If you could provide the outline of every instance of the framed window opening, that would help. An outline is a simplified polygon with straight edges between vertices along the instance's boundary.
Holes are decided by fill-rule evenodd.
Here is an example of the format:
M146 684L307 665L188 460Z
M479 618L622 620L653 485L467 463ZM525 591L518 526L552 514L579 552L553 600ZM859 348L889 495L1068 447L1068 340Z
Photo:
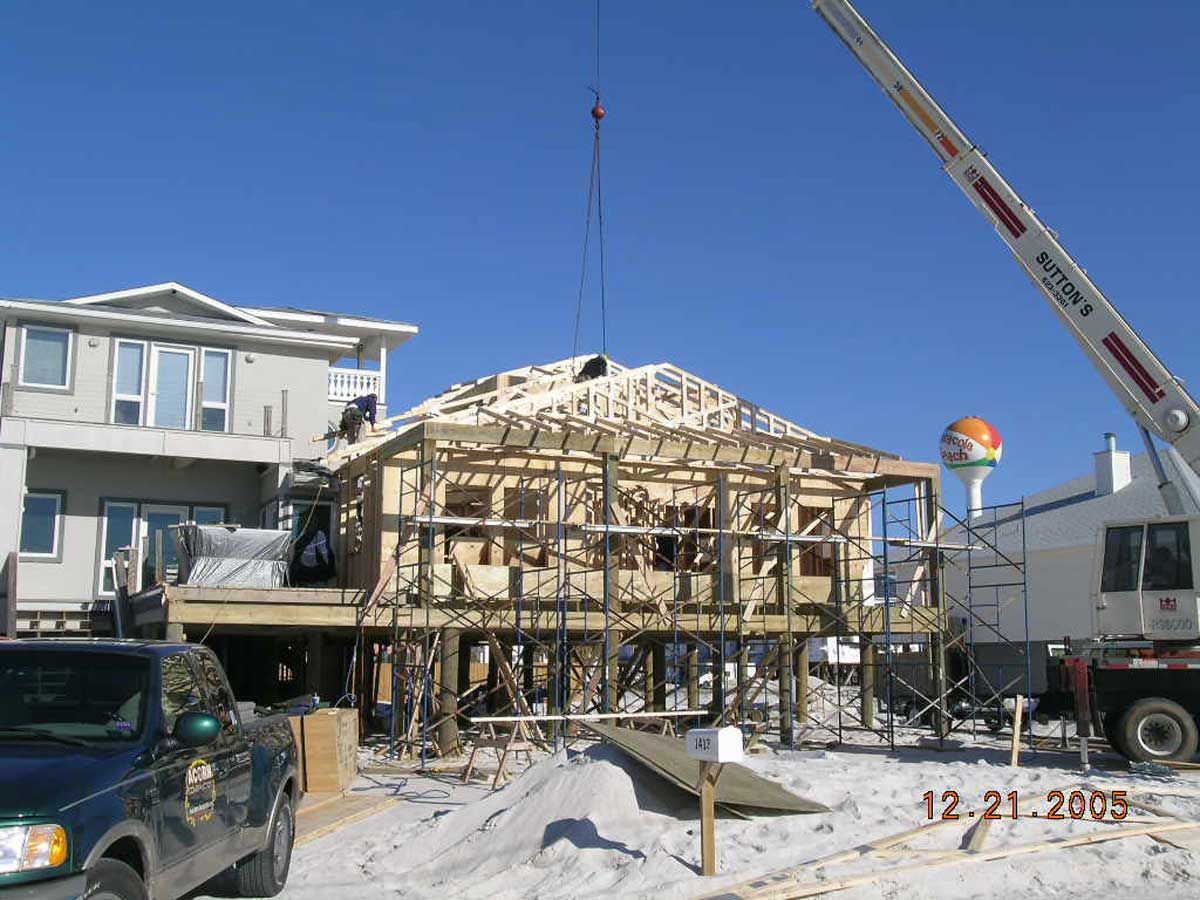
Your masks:
M120 338L114 341L113 362L113 392L110 413L111 420L114 424L131 425L142 425L145 421L145 400L148 371L147 361L148 345L145 341Z
M21 329L20 360L18 375L18 386L52 390L70 390L71 370L74 347L74 330L65 327L42 325L23 325Z
M46 560L57 560L61 557L63 524L65 504L65 492L49 490L28 490L23 497L19 554L21 559Z
M201 352L201 390L199 430L224 433L229 430L230 416L230 397L233 356L231 350L204 348Z

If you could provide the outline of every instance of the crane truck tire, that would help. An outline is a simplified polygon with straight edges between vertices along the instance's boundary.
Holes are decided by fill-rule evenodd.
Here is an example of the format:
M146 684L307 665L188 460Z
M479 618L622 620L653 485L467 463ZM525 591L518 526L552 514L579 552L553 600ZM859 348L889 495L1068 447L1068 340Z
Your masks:
M1123 714L1115 731L1121 752L1133 761L1189 761L1197 752L1200 737L1194 717L1180 704L1164 698L1146 698L1137 701Z

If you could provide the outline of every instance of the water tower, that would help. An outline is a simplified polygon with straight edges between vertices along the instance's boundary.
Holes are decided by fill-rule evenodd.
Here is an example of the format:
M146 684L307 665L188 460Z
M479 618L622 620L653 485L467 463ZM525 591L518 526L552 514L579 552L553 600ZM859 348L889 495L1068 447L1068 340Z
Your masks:
M970 519L981 515L982 503L982 483L990 475L1002 457L1003 440L996 428L982 418L969 416L958 419L947 426L941 438L940 450L943 463L959 477L967 491L967 508Z

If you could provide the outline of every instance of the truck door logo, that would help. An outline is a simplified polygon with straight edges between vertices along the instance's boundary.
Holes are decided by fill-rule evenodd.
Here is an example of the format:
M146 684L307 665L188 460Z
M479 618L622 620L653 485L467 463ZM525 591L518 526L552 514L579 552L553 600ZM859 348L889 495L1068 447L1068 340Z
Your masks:
M211 765L201 758L190 763L185 773L184 794L184 813L189 826L194 827L198 824L212 819L215 806L216 790L215 777Z
M1177 611L1177 598L1160 598L1159 601L1160 611L1175 612Z

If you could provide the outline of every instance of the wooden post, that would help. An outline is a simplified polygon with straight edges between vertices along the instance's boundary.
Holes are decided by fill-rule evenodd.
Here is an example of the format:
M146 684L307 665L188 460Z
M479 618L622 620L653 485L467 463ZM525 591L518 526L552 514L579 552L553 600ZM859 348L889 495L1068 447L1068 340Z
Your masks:
M794 719L793 672L793 644L791 634L786 634L779 638L779 656L777 667L779 682L780 725L780 741L790 746L795 740Z
M563 713L559 703L559 690L561 684L564 695L569 696L570 685L562 682L565 674L561 671L559 655L560 651L560 642L556 639L552 639L548 645L546 688L547 704L547 710L551 715Z
M1023 695L1017 694L1015 700L1015 704L1013 716L1013 726L1010 761L1010 766L1016 767L1020 764L1018 758L1020 749L1023 707Z
M307 656L305 670L305 691L311 693L321 695L323 660L322 662L323 636L320 631L310 631L307 635Z
M710 713L714 716L720 716L724 708L725 659L724 648L718 644L713 646L710 653L711 681Z
M794 654L796 719L801 723L808 722L808 680L810 659L809 642L808 637L801 637L799 646Z
M666 693L668 672L666 662L666 644L661 641L653 641L652 646L653 668L654 675L653 692L653 709L661 711L666 709Z
M861 640L860 653L860 715L863 726L867 728L874 728L875 700L875 649L874 644L870 642L869 636L863 636Z
M945 630L947 626L947 609L942 567L943 562L941 552L935 547L930 547L926 552L925 564L929 573L930 604L936 607L937 621L936 626L930 636L929 645L933 691L937 699L933 709L934 728L939 737L945 737L950 732L950 717L947 712L948 694L946 678ZM919 483L916 489L923 503L924 510L921 525L925 532L924 536L936 536L940 514L938 499L940 479L929 479Z
M654 687L656 679L662 676L656 671L655 642L646 641L643 648L644 661L643 666L643 710L648 711L654 708Z
M163 553L163 530L160 529L154 532L154 549L155 555L154 572L155 584L163 584L165 580L165 563Z
M717 784L724 766L720 763L701 761L700 766L700 781L701 843L701 875L710 876L717 874L717 862L715 840L715 800Z
M488 660L485 690L487 699L486 708L490 715L499 712L501 700L497 689L499 685L499 666L497 656L497 644L488 644Z
M692 710L699 709L699 677L700 673L699 654L699 645L691 641L687 644L686 659L686 677L687 709Z
M619 656L622 634L620 630L610 627L609 612L620 614L622 604L619 593L620 575L620 536L606 532L604 536L605 546L605 562L603 586L606 615L605 624L604 647L606 653L602 712L615 712L620 699L617 695L619 680ZM618 511L619 457L605 453L603 457L604 525L620 525Z
M460 637L458 657L457 684L457 693L461 703L461 699L470 689L470 668L473 643Z
M744 613L740 598L740 581L738 567L737 544L732 532L736 529L736 498L734 492L730 490L727 478L724 474L717 476L717 502L720 528L718 562L721 594L726 611L732 611L736 615L737 637L737 652L735 656L737 698L744 696L746 669L746 645ZM721 647L720 669L714 668L713 679L715 710L719 713L724 707L724 648Z
M439 713L440 723L438 727L437 738L439 753L444 757L457 752L459 741L457 718L460 630L455 628L444 628L438 651L441 665L438 673L439 695Z

